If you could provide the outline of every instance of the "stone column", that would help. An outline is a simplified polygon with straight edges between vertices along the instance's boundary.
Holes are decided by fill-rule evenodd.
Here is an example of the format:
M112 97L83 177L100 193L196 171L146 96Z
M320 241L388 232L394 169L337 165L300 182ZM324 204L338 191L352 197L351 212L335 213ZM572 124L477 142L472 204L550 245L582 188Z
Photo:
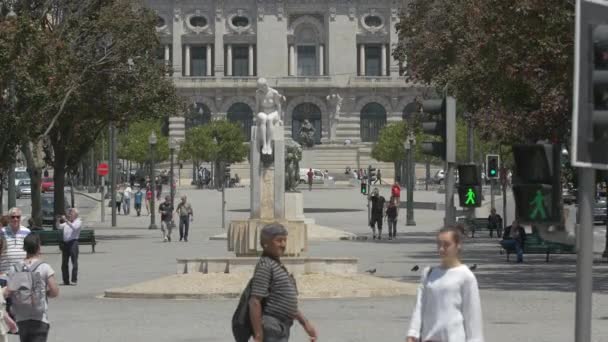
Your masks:
M207 45L206 48L206 74L207 76L211 76L213 75L212 66L212 45Z
M190 76L191 71L190 64L191 61L190 56L190 45L185 45L185 67L184 72L185 76Z
M387 49L386 44L382 44L381 49L381 76L387 76Z
M232 45L228 44L227 47L227 59L226 64L227 76L232 76Z
M366 73L365 68L365 45L363 44L361 44L359 49L360 59L360 64L359 62L360 68L360 76L365 76Z
M248 64L249 62L248 69L248 75L250 76L254 76L254 47L253 45L249 45L248 58Z
M175 7L174 12L172 36L172 50L173 57L172 61L173 77L181 77L184 75L185 71L183 63L182 54L183 51L181 39L183 31L183 23L181 14L181 10Z
M257 219L261 218L260 207L260 175L261 169L260 150L258 147L256 132L257 134L257 128L255 125L251 127L250 159L250 206L251 210L250 215L250 219Z
M285 150L284 131L283 126L277 126L274 130L274 135L273 139L274 145L273 147L274 159L274 219L285 219Z
M289 76L295 76L295 49L294 45L290 45L289 48Z
M324 75L324 45L320 44L319 47L319 75L322 76Z

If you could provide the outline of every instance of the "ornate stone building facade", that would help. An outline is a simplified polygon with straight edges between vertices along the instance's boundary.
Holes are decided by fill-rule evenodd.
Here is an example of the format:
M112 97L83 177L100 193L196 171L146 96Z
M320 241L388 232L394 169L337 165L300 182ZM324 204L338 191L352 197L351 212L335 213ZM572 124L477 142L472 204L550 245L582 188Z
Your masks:
M328 169L333 172L343 171L345 167L358 168L373 162L369 157L369 152L381 128L388 123L402 120L404 106L422 93L423 89L407 83L401 73L399 63L392 58L391 53L398 41L395 25L405 1L401 0L149 0L145 2L158 13L157 27L163 47L158 53L158 58L173 66L173 79L180 93L191 100L191 113L187 114L186 127L202 124L216 118L225 118L239 123L247 137L254 118L256 79L264 76L270 85L285 95L284 112L285 134L297 140L301 123L308 119L315 127L316 155L310 165L301 166ZM392 175L391 167L385 165L386 171Z

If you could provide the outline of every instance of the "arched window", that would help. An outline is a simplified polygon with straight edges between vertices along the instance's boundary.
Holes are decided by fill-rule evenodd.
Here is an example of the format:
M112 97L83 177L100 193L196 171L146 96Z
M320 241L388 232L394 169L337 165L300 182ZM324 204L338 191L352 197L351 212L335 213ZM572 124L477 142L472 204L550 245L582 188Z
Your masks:
M208 106L202 103L195 103L186 117L186 129L206 124L211 121L211 112Z
M377 103L373 102L365 105L361 111L361 117L360 130L361 138L363 142L374 142L378 139L380 130L386 125L387 117L386 111L384 107Z
M322 118L321 111L318 106L312 103L301 103L294 108L292 115L292 136L295 141L300 142L300 129L304 120L308 120L313 126L315 130L315 144L320 144L321 142Z
M245 138L245 141L251 141L251 129L253 122L253 112L249 105L241 102L237 102L230 106L227 113L227 117L229 121L237 124L241 129Z

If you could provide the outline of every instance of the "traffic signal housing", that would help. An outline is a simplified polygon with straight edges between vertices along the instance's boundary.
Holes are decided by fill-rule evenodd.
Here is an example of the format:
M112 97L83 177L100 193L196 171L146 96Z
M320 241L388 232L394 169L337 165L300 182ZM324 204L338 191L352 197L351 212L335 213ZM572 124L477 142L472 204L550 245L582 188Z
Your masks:
M487 156L486 154L486 177L489 179L498 179L499 177L500 164L499 155L492 154L488 154Z
M482 203L482 188L480 170L479 166L475 164L463 164L458 166L459 182L458 191L460 206L466 208L471 208L480 207Z
M575 38L575 61L572 139L572 166L598 168L608 170L608 154L605 149L608 144L608 3L603 5L595 1L577 0Z
M520 223L529 224L553 224L561 222L561 176L560 153L559 145L545 144L538 144L534 145L513 145L513 152L515 166L513 180L513 191L516 204L516 215Z
M360 186L360 190L361 194L366 195L367 193L367 185L364 180L362 180Z
M371 168L371 164L368 168L368 181L371 186L373 180L374 182L377 178L377 169L372 167Z
M421 149L423 153L433 156L438 157L447 162L456 163L456 141L455 137L456 133L456 100L452 97L446 97L442 99L425 100L422 104L422 111L431 116L431 120L426 121L422 123L422 129L425 134L441 137L439 141L426 141L421 143Z

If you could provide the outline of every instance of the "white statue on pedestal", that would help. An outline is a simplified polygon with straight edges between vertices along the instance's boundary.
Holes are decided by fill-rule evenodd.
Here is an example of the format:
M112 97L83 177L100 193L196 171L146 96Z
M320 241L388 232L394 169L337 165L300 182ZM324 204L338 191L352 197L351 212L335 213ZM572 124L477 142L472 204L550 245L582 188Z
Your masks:
M330 140L336 140L336 129L340 119L340 114L343 98L338 94L331 94L326 97L326 100L329 102L331 110L330 115Z
M278 91L268 86L266 79L260 77L257 82L258 88L256 92L256 117L257 137L262 140L262 146L261 155L272 155L272 149L271 145L274 134L274 126L283 124L281 117L282 112L281 105L283 98Z

